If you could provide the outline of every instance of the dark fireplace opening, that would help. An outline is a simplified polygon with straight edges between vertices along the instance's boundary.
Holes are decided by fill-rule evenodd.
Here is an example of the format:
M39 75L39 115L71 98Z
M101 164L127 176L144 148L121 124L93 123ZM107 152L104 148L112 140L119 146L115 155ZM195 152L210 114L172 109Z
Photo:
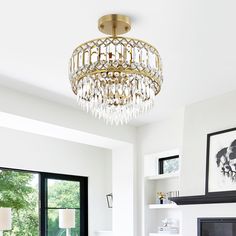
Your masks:
M236 218L198 218L198 236L236 236Z

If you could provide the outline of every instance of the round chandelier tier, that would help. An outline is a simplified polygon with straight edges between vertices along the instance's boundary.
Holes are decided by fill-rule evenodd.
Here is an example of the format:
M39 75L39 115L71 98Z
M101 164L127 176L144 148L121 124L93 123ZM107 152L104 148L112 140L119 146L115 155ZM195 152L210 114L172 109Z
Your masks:
M89 41L77 47L74 51L70 60L69 67L69 76L73 92L77 95L77 100L79 105L82 109L92 113L95 117L102 118L108 123L116 125L126 123L152 108L154 104L154 98L160 91L162 83L162 68L160 56L158 52L154 47L147 43L137 39L116 36L130 31L130 20L127 16L117 15L107 15L99 19L98 26L101 32L112 35L111 37L101 38Z

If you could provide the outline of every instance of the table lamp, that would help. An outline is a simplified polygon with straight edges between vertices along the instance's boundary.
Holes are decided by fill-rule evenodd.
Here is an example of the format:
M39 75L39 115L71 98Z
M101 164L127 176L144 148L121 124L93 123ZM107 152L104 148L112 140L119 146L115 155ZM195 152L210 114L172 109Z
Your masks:
M6 230L11 230L12 228L12 219L11 208L0 208L0 235L3 235L3 231Z
M75 209L59 209L59 228L67 229L66 230L66 236L70 236L70 232L71 228L75 228Z

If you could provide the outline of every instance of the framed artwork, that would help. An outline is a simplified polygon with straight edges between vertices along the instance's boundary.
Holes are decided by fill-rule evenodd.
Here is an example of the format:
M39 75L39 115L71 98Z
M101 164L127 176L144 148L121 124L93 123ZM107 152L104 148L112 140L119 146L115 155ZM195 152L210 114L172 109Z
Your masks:
M174 173L179 171L179 155L175 155L173 156L166 157L160 158L158 159L159 171L158 175L159 174L167 174Z
M231 196L235 196L236 192L236 127L231 129L225 130L213 133L207 135L207 144L206 177L206 195Z
M112 208L113 206L113 194L111 193L106 195L108 208Z

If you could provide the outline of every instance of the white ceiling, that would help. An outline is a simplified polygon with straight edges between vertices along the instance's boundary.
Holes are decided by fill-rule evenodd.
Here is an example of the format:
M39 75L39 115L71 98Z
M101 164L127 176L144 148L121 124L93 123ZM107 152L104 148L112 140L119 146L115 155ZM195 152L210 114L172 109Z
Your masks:
M164 65L164 85L161 93L157 98L156 106L150 113L132 122L133 125L140 125L162 119L185 105L236 89L236 0L150 0L146 1L136 0L47 0L7 0L0 3L0 83L19 90L72 106L76 105L75 98L72 94L68 80L68 60L74 48L82 42L101 36L101 34L97 29L97 19L104 14L115 13L120 13L130 15L134 24L132 30L128 35L148 41L159 49Z

